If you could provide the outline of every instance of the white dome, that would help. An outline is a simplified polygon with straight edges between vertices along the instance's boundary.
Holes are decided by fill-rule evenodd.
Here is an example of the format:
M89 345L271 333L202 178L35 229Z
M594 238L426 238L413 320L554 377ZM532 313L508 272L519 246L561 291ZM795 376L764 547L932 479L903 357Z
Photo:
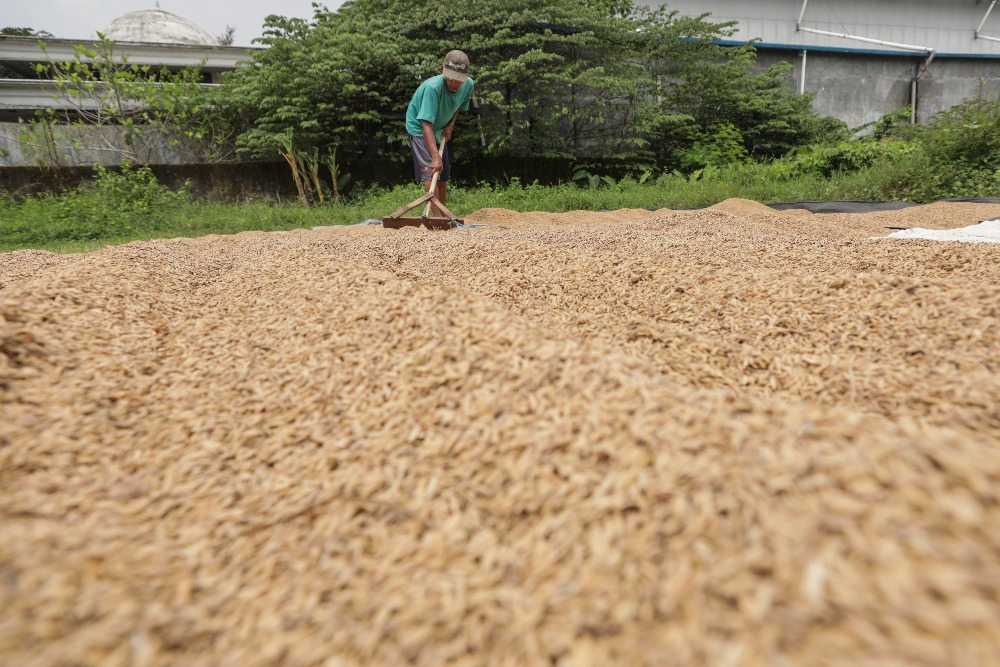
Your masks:
M191 21L160 9L150 9L126 13L115 20L102 32L110 41L127 42L181 44L205 46L218 46L218 40L206 31Z

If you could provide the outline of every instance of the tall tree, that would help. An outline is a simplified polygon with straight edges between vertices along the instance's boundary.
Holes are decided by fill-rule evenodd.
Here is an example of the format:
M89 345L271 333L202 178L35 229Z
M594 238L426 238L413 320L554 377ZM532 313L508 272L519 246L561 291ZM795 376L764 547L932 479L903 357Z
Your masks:
M235 29L233 26L227 25L225 30L222 35L220 35L216 38L219 45L222 46L232 46L234 42Z
M728 24L713 24L704 17L684 18L664 9L643 8L628 0L470 0L460 5L444 3L425 4L411 0L349 0L338 13L338 18L354 30L364 30L368 16L394 17L394 23L372 39L388 35L405 41L410 60L389 94L404 105L414 86L414 76L421 78L438 73L443 53L458 47L470 55L479 98L483 105L480 133L487 138L486 152L496 154L549 155L625 155L643 151L660 115L660 74L665 70L676 72L693 59L700 58L711 40L727 34ZM720 58L726 54L715 47L707 57ZM458 139L469 142L468 133Z
M290 141L299 148L323 148L342 146L341 156L356 156L366 152L382 134L382 113L392 107L392 100L387 94L387 81L397 75L403 61L398 41L390 34L376 36L378 19L374 17L366 32L356 31L319 7L312 21L273 15L266 18L264 35L259 41L270 48L255 53L251 64L231 73L225 78L224 95L235 122L245 128L237 142L242 153L257 157L272 157Z

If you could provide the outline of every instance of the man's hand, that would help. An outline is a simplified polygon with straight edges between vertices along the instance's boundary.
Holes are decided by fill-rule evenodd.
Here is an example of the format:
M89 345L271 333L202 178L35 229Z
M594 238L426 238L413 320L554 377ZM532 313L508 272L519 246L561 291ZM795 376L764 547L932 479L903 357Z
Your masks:
M430 164L431 169L431 173L439 172L443 170L443 161L441 155L435 151Z

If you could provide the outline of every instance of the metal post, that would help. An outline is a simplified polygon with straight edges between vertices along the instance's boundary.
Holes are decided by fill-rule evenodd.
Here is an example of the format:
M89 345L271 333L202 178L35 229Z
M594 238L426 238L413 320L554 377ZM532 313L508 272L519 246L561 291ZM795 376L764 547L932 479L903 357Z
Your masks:
M929 66L936 56L936 52L930 52L928 56L921 64L916 75L911 83L911 124L916 124L917 120L918 102L918 95L919 81L926 72Z
M917 51L923 51L929 53L935 50L931 47L904 44L853 35L845 33L837 33L833 32L800 27L798 30L805 32L836 37L894 47L901 49Z
M993 9L997 1L998 0L992 0L992 1L983 18L976 30L974 38L976 39L980 38L980 32Z
M806 86L806 76L807 54L807 50L801 50L801 62L800 85L799 93L804 95Z

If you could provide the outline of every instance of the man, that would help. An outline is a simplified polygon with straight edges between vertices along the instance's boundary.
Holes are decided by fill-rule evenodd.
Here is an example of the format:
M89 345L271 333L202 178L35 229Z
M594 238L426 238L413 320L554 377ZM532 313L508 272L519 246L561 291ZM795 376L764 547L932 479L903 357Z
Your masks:
M469 58L463 51L453 50L446 55L441 74L424 81L416 90L409 104L406 115L406 127L414 163L415 181L424 184L425 193L429 191L434 172L440 172L435 193L437 198L443 205L446 201L447 182L450 176L450 147L446 144L442 156L438 149L442 138L450 141L458 111L468 111L474 85L473 79L469 78Z

